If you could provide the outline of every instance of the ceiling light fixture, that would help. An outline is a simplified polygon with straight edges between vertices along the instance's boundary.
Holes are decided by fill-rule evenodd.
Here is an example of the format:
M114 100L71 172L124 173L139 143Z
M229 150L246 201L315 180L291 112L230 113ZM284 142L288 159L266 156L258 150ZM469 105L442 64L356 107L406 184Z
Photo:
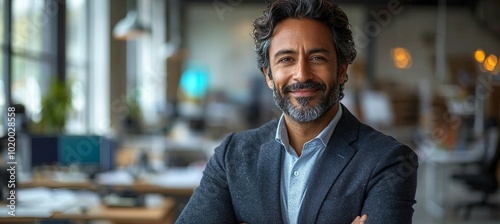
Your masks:
M148 31L143 25L140 21L139 16L137 9L135 0L127 0L127 6L128 10L125 18L121 20L114 26L113 33L114 38L121 40L129 40L134 39L148 32Z

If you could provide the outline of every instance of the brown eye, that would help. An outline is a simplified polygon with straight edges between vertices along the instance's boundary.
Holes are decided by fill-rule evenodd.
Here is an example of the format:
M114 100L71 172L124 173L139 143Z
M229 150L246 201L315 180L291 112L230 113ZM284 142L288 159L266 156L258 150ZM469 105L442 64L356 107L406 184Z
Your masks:
M313 56L312 58L311 56L311 61L326 61L326 58L325 58L321 56Z
M286 58L282 58L277 62L289 62L293 61L293 59L289 57L284 57Z

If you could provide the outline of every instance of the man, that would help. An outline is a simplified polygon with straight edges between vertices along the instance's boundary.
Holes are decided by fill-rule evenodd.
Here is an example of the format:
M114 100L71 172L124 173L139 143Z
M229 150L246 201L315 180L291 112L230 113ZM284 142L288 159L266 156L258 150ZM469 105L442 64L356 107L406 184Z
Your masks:
M411 223L415 193L418 162L415 153L408 147L360 122L339 102L343 96L342 90L347 79L347 68L356 56L348 19L342 10L329 0L279 0L272 3L254 23L254 35L259 66L266 78L267 84L273 91L276 103L283 113L280 119L272 121L257 129L229 135L215 151L205 170L202 180L179 218L177 223L376 223Z

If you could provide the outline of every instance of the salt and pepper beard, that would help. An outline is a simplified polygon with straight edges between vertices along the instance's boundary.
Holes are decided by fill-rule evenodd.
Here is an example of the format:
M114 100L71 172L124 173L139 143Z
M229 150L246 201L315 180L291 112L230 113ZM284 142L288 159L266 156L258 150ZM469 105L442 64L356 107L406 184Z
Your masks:
M273 96L276 104L280 109L283 112L299 123L305 123L313 121L319 118L336 104L338 103L340 96L340 84L336 80L332 80L331 87L325 95L326 85L318 82L309 81L302 83L300 82L285 86L281 93L278 89L275 84L272 78L273 86ZM296 106L291 102L291 97L287 94L291 91L297 90L300 89L313 89L323 91L316 106L308 106L309 102L314 99L314 96L310 97L296 97L296 101L300 105ZM337 80L339 75L339 69L337 69Z

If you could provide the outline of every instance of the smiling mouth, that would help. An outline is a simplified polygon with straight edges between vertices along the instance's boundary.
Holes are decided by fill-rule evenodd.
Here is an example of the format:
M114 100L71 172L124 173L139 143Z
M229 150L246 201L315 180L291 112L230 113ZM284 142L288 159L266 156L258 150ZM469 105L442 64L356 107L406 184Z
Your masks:
M290 91L291 94L296 97L310 97L316 94L319 90L317 89L300 89L298 90Z
M314 96L318 94L318 92L324 91L327 87L318 82L308 81L306 82L298 82L288 85L284 87L283 92L285 95L289 94L293 96L293 97L304 98L309 98Z

